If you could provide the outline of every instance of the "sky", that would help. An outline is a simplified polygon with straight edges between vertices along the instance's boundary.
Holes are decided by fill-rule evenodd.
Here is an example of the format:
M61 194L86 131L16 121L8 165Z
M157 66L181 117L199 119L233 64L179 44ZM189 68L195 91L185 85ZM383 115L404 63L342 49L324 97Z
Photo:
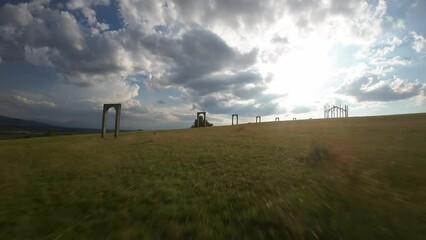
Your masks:
M367 116L426 112L426 1L420 0L218 0L180 0L170 1L148 0L45 0L23 1L0 1L0 115L46 122L64 126L100 128L103 103L122 103L121 129L169 129L190 127L199 111L207 111L207 120L217 126L231 124L231 114L239 114L239 123L254 122L257 115L262 116L262 121L273 121L277 116L281 120L322 118L325 105L349 105L349 116ZM107 115L112 126L115 112L112 108Z

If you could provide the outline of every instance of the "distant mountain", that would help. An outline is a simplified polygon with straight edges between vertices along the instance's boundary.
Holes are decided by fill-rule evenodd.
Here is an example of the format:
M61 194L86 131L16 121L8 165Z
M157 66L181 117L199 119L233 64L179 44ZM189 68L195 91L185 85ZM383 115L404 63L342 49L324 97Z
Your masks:
M4 126L23 127L29 127L34 128L32 127L50 128L48 127L60 128L60 127L53 125L39 122L35 121L31 121L14 118L10 118L5 116L1 116L0 114L0 126Z
M36 121L31 121L3 116L0 115L0 139L5 139L25 137L32 136L41 136L64 135L74 134L95 133L99 133L98 129L77 128L67 127L63 127L51 124L44 123Z

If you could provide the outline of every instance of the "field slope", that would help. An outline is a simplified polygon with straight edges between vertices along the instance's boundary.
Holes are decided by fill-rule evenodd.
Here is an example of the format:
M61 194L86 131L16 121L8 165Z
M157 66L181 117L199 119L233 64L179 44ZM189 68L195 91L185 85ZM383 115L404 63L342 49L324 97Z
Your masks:
M168 131L123 133L118 139L100 139L99 135L64 136L0 141L0 239L390 239L424 239L426 229L426 114L322 120L293 121Z

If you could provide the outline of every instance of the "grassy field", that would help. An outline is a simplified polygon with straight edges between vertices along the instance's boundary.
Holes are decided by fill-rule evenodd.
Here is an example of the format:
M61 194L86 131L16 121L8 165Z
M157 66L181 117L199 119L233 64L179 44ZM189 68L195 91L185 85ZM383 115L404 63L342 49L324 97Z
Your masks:
M197 129L124 133L117 139L100 139L100 135L64 136L0 141L0 239L424 239L426 232L426 114L396 116L278 122Z

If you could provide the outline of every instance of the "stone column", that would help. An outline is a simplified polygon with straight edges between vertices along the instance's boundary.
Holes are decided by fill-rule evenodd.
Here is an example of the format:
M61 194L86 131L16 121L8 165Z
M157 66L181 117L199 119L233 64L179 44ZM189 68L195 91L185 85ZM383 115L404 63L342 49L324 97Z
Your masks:
M114 137L117 138L119 133L120 122L121 114L121 105L115 107L116 112L115 121L115 130Z
M102 121L101 132L101 136L103 139L106 134L106 126L107 122L106 115L108 109L107 109L105 105L103 106Z

